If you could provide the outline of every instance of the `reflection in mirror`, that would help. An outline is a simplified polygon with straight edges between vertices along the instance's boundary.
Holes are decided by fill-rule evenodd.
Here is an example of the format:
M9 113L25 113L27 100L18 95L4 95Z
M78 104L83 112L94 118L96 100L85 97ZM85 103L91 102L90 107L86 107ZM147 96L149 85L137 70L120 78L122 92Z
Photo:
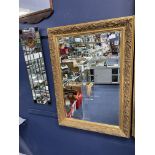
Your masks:
M50 0L19 0L19 16L27 15L27 14L36 12L46 9L50 8Z
M74 118L94 122L110 124L115 125L119 125L119 96L120 88L119 84L120 80L120 34L119 30L114 32L109 32L97 33L88 35L74 36L63 37L59 38L60 60L61 66L63 86L64 93L65 113L67 118Z
M33 98L34 102L41 104L51 103L50 102L50 96L47 79L46 74L44 61L42 51L41 42L38 28L28 28L30 29L25 29L20 31L20 35L21 43L23 49L24 55L25 60L28 74L31 87L32 91Z

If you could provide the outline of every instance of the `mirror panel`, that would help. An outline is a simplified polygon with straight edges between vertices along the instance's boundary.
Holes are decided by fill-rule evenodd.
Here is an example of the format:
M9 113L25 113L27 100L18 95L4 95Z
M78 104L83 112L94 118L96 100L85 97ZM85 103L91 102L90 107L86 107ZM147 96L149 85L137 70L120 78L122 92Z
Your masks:
M121 36L119 31L115 31L111 32L103 32L91 34L77 36L73 36L63 37L59 38L60 61L61 67L62 79L64 94L65 112L67 118L72 118L94 122L101 123L105 123L115 125L119 125L119 108L120 110L119 102L120 86L119 88L120 78L120 36Z
M19 0L19 16L21 16L36 12L50 8L50 0Z
M32 28L26 29L20 31L20 35L21 43L24 54L24 56L26 64L28 74L32 92L33 99L35 103L43 104L50 103L50 95L49 90L46 73L44 61L41 44L40 36L38 28Z
M40 22L44 19L48 18L50 16L54 13L53 6L53 0L20 0L19 3L19 22L22 23L35 24Z

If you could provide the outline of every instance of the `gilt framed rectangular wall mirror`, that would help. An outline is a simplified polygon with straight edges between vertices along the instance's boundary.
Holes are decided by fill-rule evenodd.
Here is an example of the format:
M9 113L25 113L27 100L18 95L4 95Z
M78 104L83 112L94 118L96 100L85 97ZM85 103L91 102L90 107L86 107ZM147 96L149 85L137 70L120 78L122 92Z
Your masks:
M48 29L48 33L52 67L54 79L59 125L77 128L91 131L124 137L130 137L131 127L132 84L134 41L134 17L130 16L131 17L124 17L107 20L58 27Z

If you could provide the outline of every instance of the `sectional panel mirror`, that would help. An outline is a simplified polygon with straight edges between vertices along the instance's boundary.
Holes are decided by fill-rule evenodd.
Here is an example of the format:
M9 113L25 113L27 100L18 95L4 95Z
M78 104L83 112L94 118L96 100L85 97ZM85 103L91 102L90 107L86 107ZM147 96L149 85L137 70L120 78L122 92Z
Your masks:
M53 69L57 102L58 115L59 119L59 124L62 125L88 130L120 136L129 137L131 116L131 97L132 77L133 33L133 17L125 17L127 18L122 18L97 22L87 23L54 28L49 29L49 39L51 52L51 56Z
M44 59L42 49L41 41L39 31L40 30L36 27L31 27L31 28L20 30L20 37L21 45L23 50L22 51L24 55L25 61L29 79L30 84L32 92L32 95L34 103L43 104L49 104L50 102L50 96L47 78L45 67Z

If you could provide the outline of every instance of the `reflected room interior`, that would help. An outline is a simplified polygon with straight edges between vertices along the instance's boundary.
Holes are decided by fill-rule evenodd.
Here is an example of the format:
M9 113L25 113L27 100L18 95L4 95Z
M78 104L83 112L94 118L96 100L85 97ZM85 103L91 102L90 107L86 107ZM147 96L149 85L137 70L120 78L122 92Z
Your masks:
M120 34L119 30L114 32L107 32L83 35L79 36L73 36L63 37L59 38L60 60L62 76L64 95L65 113L67 118L72 118L94 122L110 124L115 125L119 125L119 108L120 80Z

